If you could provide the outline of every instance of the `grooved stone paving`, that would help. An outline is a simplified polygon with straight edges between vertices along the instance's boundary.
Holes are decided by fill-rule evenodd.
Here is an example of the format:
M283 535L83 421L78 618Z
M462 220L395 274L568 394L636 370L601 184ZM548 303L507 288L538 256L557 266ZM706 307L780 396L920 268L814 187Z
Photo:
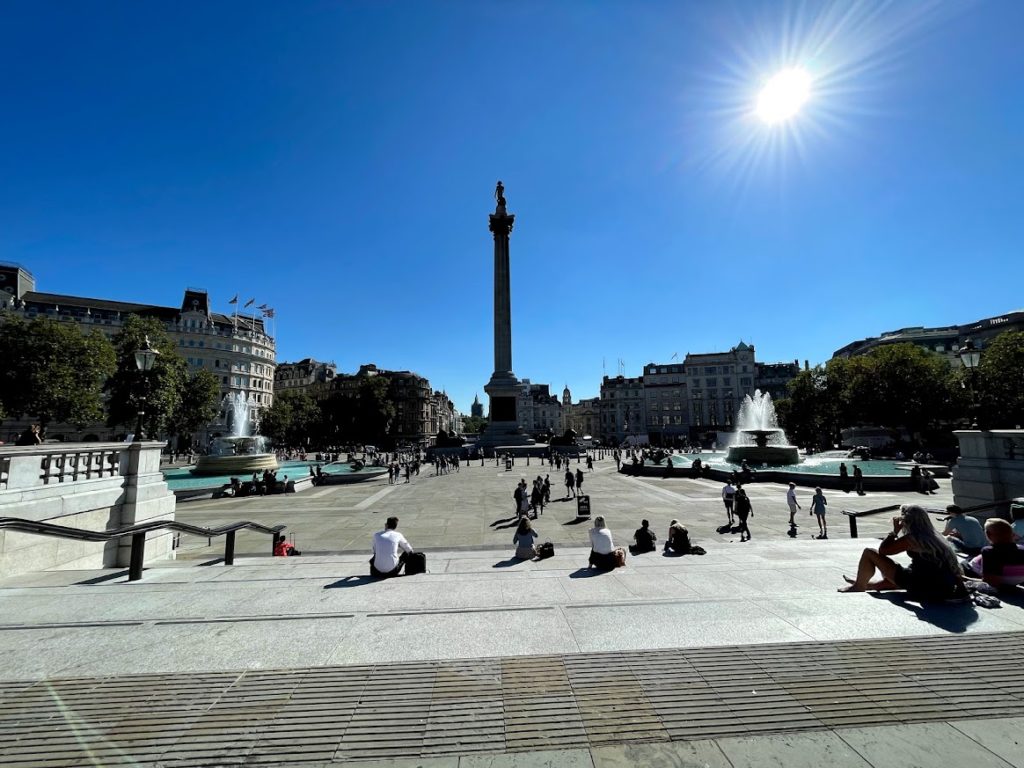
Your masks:
M950 728L965 758L978 746L968 733L944 724L954 712L958 719L1012 717L1024 709L1024 673L1018 661L1023 632L953 636L500 658L201 674L148 675L18 682L6 685L0 723L0 765L49 766L132 764L165 766L291 764L536 752L550 750L571 765L577 750L591 750L584 765L614 760L617 753L600 751L626 741L642 755L643 744L714 739L733 765L743 764L743 739L759 735L847 728L841 742L832 733L799 735L877 757L847 764L885 764L885 741L894 729L871 729L879 723L927 724L936 734ZM965 658L972 658L970 686L945 670L961 668ZM1006 765L994 744L986 759L971 765ZM772 742L783 756L789 747L778 741Z

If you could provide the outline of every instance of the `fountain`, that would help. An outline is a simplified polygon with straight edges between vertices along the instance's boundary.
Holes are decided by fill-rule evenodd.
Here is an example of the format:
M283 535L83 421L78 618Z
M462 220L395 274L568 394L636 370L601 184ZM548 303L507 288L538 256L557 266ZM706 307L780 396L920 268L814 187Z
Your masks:
M249 403L241 392L225 395L222 405L230 408L232 436L214 439L209 454L198 457L196 466L191 473L195 475L216 475L249 474L269 469L276 470L279 466L275 455L267 450L267 439L260 435L248 435L249 427Z
M784 431L779 427L774 407L769 393L756 390L753 396L746 395L738 412L736 436L727 451L727 461L734 463L745 461L758 464L779 465L789 465L801 463L797 446L789 445Z

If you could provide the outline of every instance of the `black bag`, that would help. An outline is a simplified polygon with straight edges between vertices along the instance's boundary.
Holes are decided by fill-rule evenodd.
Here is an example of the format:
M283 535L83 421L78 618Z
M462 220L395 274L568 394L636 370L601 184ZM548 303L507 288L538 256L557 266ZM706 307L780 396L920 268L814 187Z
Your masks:
M546 542L537 547L537 555L538 559L546 559L554 556L554 545L550 542Z
M405 575L414 575L426 572L426 557L424 552L412 552L406 554L405 571Z

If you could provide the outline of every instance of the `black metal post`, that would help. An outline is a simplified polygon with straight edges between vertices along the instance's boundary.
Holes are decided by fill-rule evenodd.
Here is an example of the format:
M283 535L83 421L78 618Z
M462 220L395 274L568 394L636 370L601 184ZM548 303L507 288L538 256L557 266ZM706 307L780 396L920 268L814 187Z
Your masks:
M858 538L857 516L850 514L852 515L848 515L849 520L850 532L850 536L854 539Z
M227 532L225 538L225 542L224 561L225 565L233 565L235 548L235 537L236 531L232 530Z
M145 551L145 542L146 536L145 532L132 534L129 571L129 581L133 581L140 580L142 576Z

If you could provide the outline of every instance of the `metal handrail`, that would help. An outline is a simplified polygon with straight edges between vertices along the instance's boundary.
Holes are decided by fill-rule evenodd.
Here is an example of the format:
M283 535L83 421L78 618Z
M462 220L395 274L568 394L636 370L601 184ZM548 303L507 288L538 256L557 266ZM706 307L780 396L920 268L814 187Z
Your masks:
M226 535L224 558L225 565L233 565L236 532L244 529L275 535L285 529L285 524L269 527L250 521L241 521L213 528L206 528L171 520L157 520L108 531L98 531L68 527L44 522L12 517L0 517L0 528L24 533L83 541L104 542L118 539L128 536L132 536L129 571L129 581L140 580L142 575L146 533L163 529L209 538Z
M857 518L886 512L890 512L898 510L904 505L896 504L862 511L848 510L842 510L842 514L848 517L850 529L851 538L858 538ZM963 510L965 514L969 514L995 508L1012 503L1012 499L989 502L964 508Z

